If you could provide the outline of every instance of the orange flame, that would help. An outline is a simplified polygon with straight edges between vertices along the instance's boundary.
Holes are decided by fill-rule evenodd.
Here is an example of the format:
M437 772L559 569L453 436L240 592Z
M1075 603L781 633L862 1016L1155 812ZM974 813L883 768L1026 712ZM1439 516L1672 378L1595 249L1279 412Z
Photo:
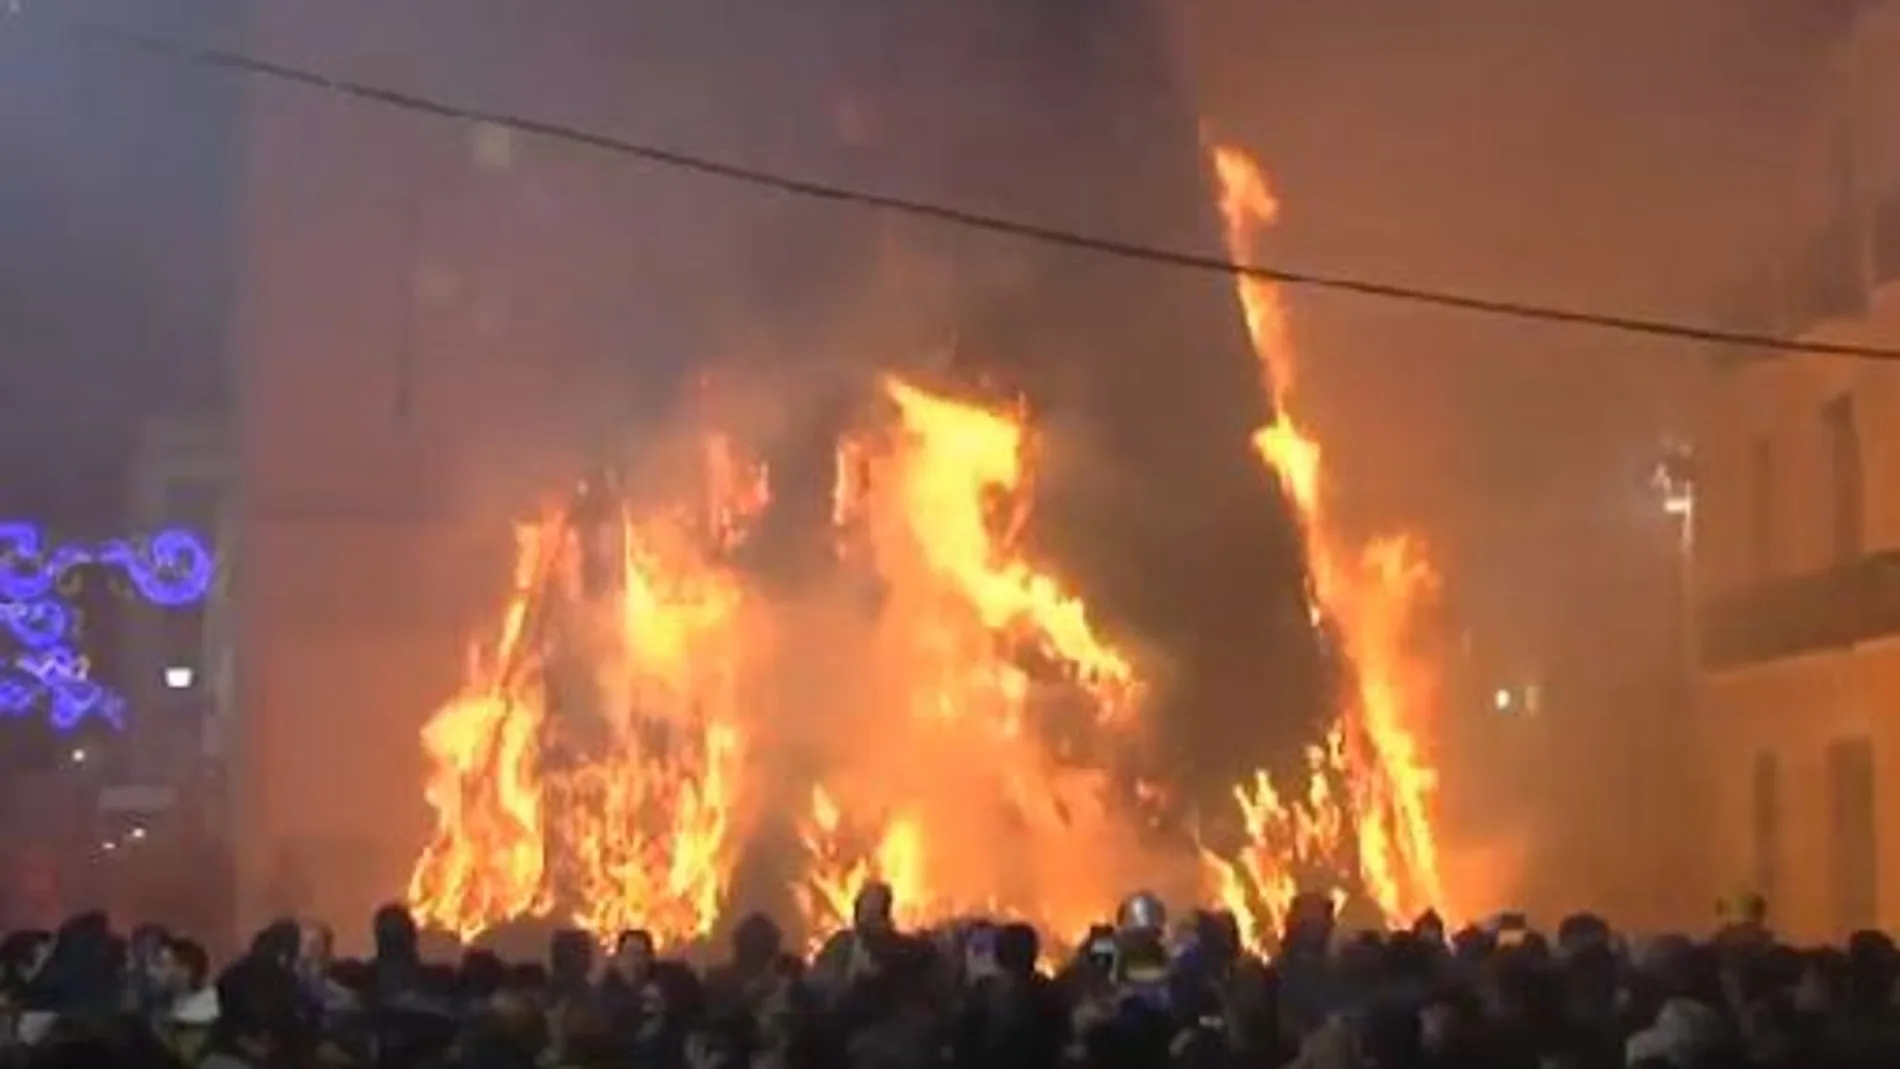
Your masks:
M834 800L822 786L813 787L809 813L799 832L810 854L810 870L804 883L794 888L800 910L808 920L814 948L830 930L849 923L857 894L871 881L881 881L892 889L897 921L907 927L933 918L923 905L931 897L923 875L921 830L914 821L901 818L889 822L868 852L853 849L853 833Z
M734 817L743 752L738 695L748 624L747 602L738 580L709 556L739 529L737 521L763 493L760 478L738 477L724 446L708 447L710 487L747 490L738 498L717 495L701 522L677 513L637 519L625 512L582 532L572 511L554 510L521 532L515 584L495 640L475 649L467 684L424 728L424 749L432 766L425 795L436 814L435 833L413 868L407 896L420 920L466 937L520 916L559 916L598 933L639 926L672 943L707 933L724 904L735 853ZM583 582L584 558L601 543L619 547L603 561L616 578L606 594Z
M1426 729L1435 680L1409 653L1410 626L1436 581L1414 538L1378 539L1355 553L1326 516L1321 448L1293 419L1294 350L1278 288L1261 278L1237 275L1237 293L1275 417L1254 436L1254 448L1276 474L1297 514L1308 560L1308 610L1313 623L1336 630L1352 678L1340 721L1311 756L1309 796L1292 804L1283 801L1264 772L1235 792L1249 843L1235 857L1205 855L1219 897L1242 918L1251 933L1278 926L1297 887L1288 866L1336 849L1347 830L1328 780L1346 783L1360 881L1386 920L1397 922L1439 901L1441 889L1430 803L1434 781L1415 738ZM1279 210L1262 172L1246 154L1229 146L1210 150L1228 251L1235 262L1247 262L1260 235Z
M1139 676L1130 661L1099 635L1081 598L1025 558L1017 544L1028 513L1028 437L1019 414L956 401L893 378L884 384L897 424L885 437L858 436L840 444L835 517L847 527L848 557L876 571L885 592L872 643L891 698L896 752L931 754L885 776L849 768L830 791L817 791L801 831L812 863L801 901L809 926L820 931L849 918L850 901L874 877L892 885L908 919L919 922L996 909L1037 920L1059 932L1081 931L1104 907L1104 857L1127 853L1133 826L1107 798L1107 775L1072 752L1062 753L1052 730L1068 711L1080 709L1083 732L1126 733L1140 696Z
M1120 892L1166 880L1183 856L1149 844L1147 816L1166 789L1150 782L1117 785L1107 768L1139 742L1143 676L1071 587L1032 560L1022 544L1032 497L1034 446L1023 411L967 403L889 378L885 421L839 442L833 508L842 578L876 592L847 624L853 677L826 715L853 716L840 749L822 755L798 829L808 860L793 889L811 933L847 922L855 894L872 878L893 885L901 923L921 924L975 911L1012 913L1067 936L1107 914ZM582 520L573 509L554 509L521 531L514 586L493 638L474 649L466 685L424 728L435 833L413 869L408 895L420 919L467 937L517 916L560 917L599 933L639 926L674 944L705 935L725 908L749 791L746 744L769 745L768 721L745 719L743 694L775 606L756 602L742 579L722 563L770 499L768 479L727 437L708 436L699 455L703 492L695 509ZM1233 790L1239 843L1201 849L1201 874L1241 921L1250 944L1280 923L1302 879L1334 872L1336 896L1360 888L1387 919L1399 919L1440 897L1429 770L1415 740L1428 728L1432 677L1407 655L1413 617L1435 578L1410 537L1350 546L1327 517L1320 448L1291 417L1293 351L1276 289L1244 278L1237 291L1276 416L1252 441L1297 512L1308 558L1307 608L1314 626L1337 638L1350 681L1334 724L1308 754L1304 790L1287 794L1262 771ZM1213 150L1231 254L1242 259L1275 210L1264 176L1243 154Z
M1014 544L1029 516L1025 458L1027 442L1020 420L935 396L893 379L886 390L900 410L902 423L918 447L908 451L896 490L907 529L922 553L926 567L963 596L985 629L1034 643L1078 684L1099 698L1101 712L1117 717L1130 711L1137 684L1132 665L1096 635L1084 602L1047 573L1036 569L1019 555ZM991 506L1000 498L1005 507L999 539Z

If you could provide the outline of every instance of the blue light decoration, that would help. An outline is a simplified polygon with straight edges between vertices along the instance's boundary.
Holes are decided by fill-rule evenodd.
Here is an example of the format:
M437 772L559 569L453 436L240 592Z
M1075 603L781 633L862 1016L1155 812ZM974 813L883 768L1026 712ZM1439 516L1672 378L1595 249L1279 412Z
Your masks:
M90 678L90 660L76 647L83 614L69 602L79 589L82 566L105 567L146 601L163 608L179 608L199 602L208 594L217 571L214 556L203 540L186 529L166 529L148 538L116 539L96 544L53 542L32 524L0 521L0 629L11 635L19 651L0 657L0 717L19 717L43 705L55 730L68 733L92 716L122 728L125 697Z

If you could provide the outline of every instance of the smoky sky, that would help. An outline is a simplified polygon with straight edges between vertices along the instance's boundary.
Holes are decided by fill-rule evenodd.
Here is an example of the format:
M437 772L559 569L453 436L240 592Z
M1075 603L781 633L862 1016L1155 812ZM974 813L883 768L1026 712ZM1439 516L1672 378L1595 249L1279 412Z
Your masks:
M1255 153L1283 199L1283 219L1262 255L1315 270L1555 304L1704 321L1721 289L1778 237L1772 224L1802 132L1812 122L1825 52L1852 4L1799 0L1638 2L1179 0L1169 4L938 0L902 5L576 0L556 6L519 0L282 0L269 4L76 2L51 7L455 101L588 127L785 172L1208 252L1217 236L1195 156L1200 122ZM0 24L0 335L9 508L64 511L74 523L110 523L114 470L136 420L158 409L216 408L225 369L256 357L232 343L254 266L252 157L259 94L300 92ZM1658 343L1294 291L1289 296L1302 353L1301 410L1325 441L1343 514L1355 530L1418 529L1454 580L1447 595L1486 630L1566 640L1657 609L1637 582L1668 555L1642 502L1641 472L1661 433L1677 423L1701 354ZM591 366L647 381L743 343L746 308L771 308L769 334L824 339L875 265L885 223L839 205L812 205L527 139L510 177L465 177L468 131L436 119L381 120L353 151L349 174L403 173L375 195L413 197L432 229L429 253L515 291L536 331L504 380L585 379ZM1028 298L983 291L977 333L1041 356L1014 371L1099 407L1093 453L1113 469L1146 470L1158 498L1210 484L1252 485L1212 443L1262 414L1222 282L1037 254ZM1225 510L1205 499L1183 525L1114 526L1128 552L1174 553L1184 582L1220 594L1216 565L1248 541L1290 551L1286 530L1252 504ZM530 437L601 419L600 390L533 416L472 421ZM421 324L422 351L483 348L452 324ZM1129 503L1120 484L1078 507L1083 531ZM933 231L924 238L1007 264L1021 251ZM1174 621L1175 645L1219 647L1213 624ZM1103 583L1111 572L1075 534L1057 542ZM1137 590L1122 597L1129 615L1168 616ZM1246 654L1226 651L1209 663L1246 677ZM1104 305L1130 315L1122 329L1097 320ZM1274 627L1237 609L1228 626ZM1205 480L1162 478L1200 466Z
M1284 200L1269 256L1315 270L1542 303L1708 322L1722 290L1754 270L1790 209L1789 187L1823 117L1825 54L1855 4L1758 2L1535 4L1457 0L1404 6L1357 2L1314 5L1205 0L1188 5L1183 40L1204 108L1262 159ZM1641 479L1664 432L1691 430L1693 388L1706 354L1697 347L1295 292L1291 301L1306 375L1302 401L1328 445L1343 509L1363 529L1420 526L1450 567L1451 591L1490 633L1538 634L1559 645L1654 614L1667 586L1652 571L1669 544L1651 522Z
M1188 48L1206 107L1260 154L1286 197L1275 253L1317 269L1537 302L1707 321L1712 299L1773 242L1806 124L1817 114L1822 53L1852 3L1668 3L1524 4L1463 0L1400 6L1355 2L1312 6L1200 0L1186 20ZM1637 377L1667 381L1693 351L1607 335L1469 319L1359 301L1298 300L1317 335L1315 403L1368 413L1398 405L1458 433L1422 435L1434 462L1438 440L1468 461L1551 420L1590 420ZM1415 439L1371 463L1376 470L1400 471L1422 443ZM1350 453L1400 437L1359 435Z
M14 16L0 27L0 211L0 355L7 383L0 395L0 442L6 456L4 510L94 532L111 525L126 494L120 469L139 418L155 411L207 411L223 398L220 380L232 249L229 206L237 185L236 120L239 100L232 86L153 63L78 47ZM222 3L169 4L169 23L181 34L222 33L233 7ZM62 12L122 14L136 5L56 5Z
M1196 0L1170 7L1187 79L1201 109L1257 152L1289 200L1273 252L1311 266L1540 300L1696 316L1717 286L1771 236L1764 223L1822 51L1850 2L1520 4L1497 0L1451 0L1403 7L1360 0L1325 5ZM37 361L36 374L14 376L10 400L62 396L65 405L31 405L42 421L113 423L220 344L235 173L240 169L240 84L229 76L41 36L6 35L3 214L10 331L9 362ZM845 89L859 65L940 51L915 43L970 19L953 5L914 5L919 16L876 24L821 5L633 3L569 4L560 17L508 0L452 5L343 5L328 40L308 40L294 60L325 61L354 75L809 171L823 123L773 101ZM1639 348L1621 339L1491 324L1352 301L1300 298L1303 317L1344 387L1313 388L1311 403L1355 412L1401 404L1460 432L1428 435L1465 458L1484 455L1494 393L1520 403L1567 392L1546 386L1578 380L1611 392L1623 377L1583 369ZM162 7L95 2L45 6L223 44L243 44L248 27L239 6L201 1ZM979 112L993 99L977 76L958 86L954 69L943 80ZM1388 331L1405 337L1404 355L1358 339ZM58 385L80 368L99 384L77 395ZM851 176L896 187L916 184L890 174ZM1446 385L1420 405L1419 383ZM1404 461L1380 455L1375 470Z

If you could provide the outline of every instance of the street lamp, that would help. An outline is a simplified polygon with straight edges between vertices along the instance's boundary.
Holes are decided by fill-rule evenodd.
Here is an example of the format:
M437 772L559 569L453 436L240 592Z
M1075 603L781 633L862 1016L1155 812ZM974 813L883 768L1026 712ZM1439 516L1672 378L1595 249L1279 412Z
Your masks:
M1661 512L1676 525L1676 659L1679 715L1659 727L1660 745L1652 744L1645 762L1660 761L1668 767L1654 768L1642 778L1664 797L1680 799L1685 779L1692 784L1700 775L1688 769L1690 758L1698 752L1701 660L1697 578L1698 502L1694 448L1682 439L1666 441L1649 482L1659 496ZM1669 869L1668 853L1693 856L1697 822L1692 820L1661 828L1656 843L1666 853L1653 863L1658 872Z
M1696 487L1693 469L1693 451L1685 442L1669 442L1649 481L1659 495L1663 512L1677 521L1680 549L1687 562L1692 562L1696 530Z
M1651 485L1659 495L1662 512L1676 522L1678 542L1678 587L1681 635L1686 670L1692 677L1698 662L1698 651L1695 639L1695 581L1697 538L1697 493L1693 448L1682 440L1665 441L1663 452L1651 476Z

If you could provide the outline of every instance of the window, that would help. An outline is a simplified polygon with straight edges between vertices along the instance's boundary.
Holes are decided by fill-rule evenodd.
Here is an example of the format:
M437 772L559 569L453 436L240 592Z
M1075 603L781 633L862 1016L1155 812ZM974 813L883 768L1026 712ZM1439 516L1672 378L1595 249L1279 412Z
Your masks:
M1752 442L1748 495L1751 564L1755 581L1764 583L1773 579L1775 572L1774 549L1774 511L1775 497L1773 451L1770 439L1762 434Z
M1828 484L1832 548L1836 564L1847 564L1859 559L1863 551L1864 488L1862 457L1853 394L1841 394L1822 409L1829 469Z
M1831 744L1826 755L1829 798L1829 856L1836 927L1843 933L1874 927L1877 922L1878 896L1874 762L1871 742L1865 739L1850 739Z
M1752 889L1772 904L1776 896L1780 838L1780 786L1778 761L1773 751L1762 751L1755 756L1751 796L1753 856Z
M1877 200L1874 210L1872 246L1872 264L1875 283L1880 285L1900 281L1900 178L1896 178Z

